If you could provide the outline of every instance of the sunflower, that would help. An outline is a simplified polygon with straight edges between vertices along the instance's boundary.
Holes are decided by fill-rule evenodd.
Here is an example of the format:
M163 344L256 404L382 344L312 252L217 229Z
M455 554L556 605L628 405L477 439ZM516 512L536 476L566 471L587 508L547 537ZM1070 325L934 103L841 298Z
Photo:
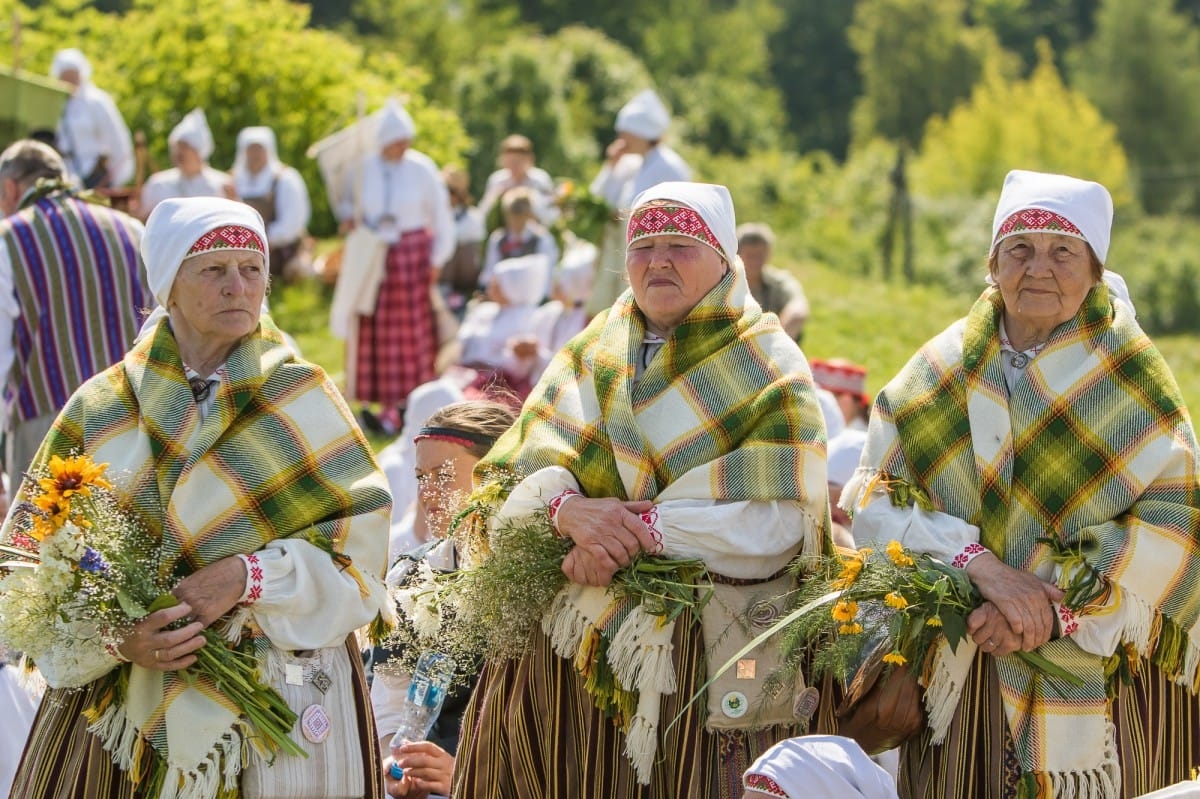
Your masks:
M883 663L899 666L904 666L907 662L907 658L897 650L884 655L882 659Z
M889 593L884 597L884 601L887 606L900 610L906 608L909 604L906 598L899 592L894 591Z
M109 464L96 464L89 456L70 456L65 459L55 454L50 460L47 467L50 476L38 479L38 486L51 501L60 504L69 504L70 498L77 493L83 496L90 496L92 487L111 489L112 485L101 477Z

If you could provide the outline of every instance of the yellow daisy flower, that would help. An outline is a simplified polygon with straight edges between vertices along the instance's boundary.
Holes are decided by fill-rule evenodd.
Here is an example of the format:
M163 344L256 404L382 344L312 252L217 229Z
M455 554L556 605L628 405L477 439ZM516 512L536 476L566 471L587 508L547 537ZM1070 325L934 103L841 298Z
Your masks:
M907 662L907 658L898 651L893 651L883 656L882 661L886 664L890 664L898 666L904 666Z
M939 627L943 626L942 622L939 616L934 615L926 619L926 625L932 627Z
M884 597L884 601L887 606L900 610L906 608L909 604L906 598L898 592L891 592Z
M863 630L862 625L857 623L851 623L847 624L843 624L839 626L838 631L839 635L847 635L860 634Z
M856 617L858 609L857 602L842 600L835 605L831 612L832 616L836 621L845 622L851 622Z
M46 496L66 502L76 493L86 496L90 495L92 486L111 490L112 485L101 477L109 464L95 464L89 456L72 456L64 458L54 454L47 467L50 476L39 479L37 483Z
M886 546L886 552L888 556L896 565L902 567L914 565L914 559L905 553L903 545L898 540L893 540Z

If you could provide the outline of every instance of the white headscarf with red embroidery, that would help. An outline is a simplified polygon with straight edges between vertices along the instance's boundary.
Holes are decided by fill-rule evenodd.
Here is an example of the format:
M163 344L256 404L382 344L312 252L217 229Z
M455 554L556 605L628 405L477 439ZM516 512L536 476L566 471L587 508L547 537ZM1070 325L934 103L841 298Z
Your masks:
M1111 195L1102 184L1063 175L1013 169L1006 177L994 218L992 248L1006 237L1033 232L1046 232L1066 235L1081 239L1090 245L1101 264L1105 263L1110 242L1113 208Z
M736 263L737 244L735 212L729 190L723 185L686 182L664 182L644 191L635 198L627 230L627 244L648 237L674 235L689 236L713 248L731 266ZM667 201L659 205L654 201Z

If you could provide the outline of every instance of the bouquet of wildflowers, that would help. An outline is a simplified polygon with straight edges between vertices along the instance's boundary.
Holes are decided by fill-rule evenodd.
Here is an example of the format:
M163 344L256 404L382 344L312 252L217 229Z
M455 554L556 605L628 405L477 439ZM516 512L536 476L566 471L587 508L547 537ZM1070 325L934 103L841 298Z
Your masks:
M104 475L107 464L97 464L87 455L54 456L42 470L29 476L0 547L0 574L7 573L0 582L0 643L25 654L33 662L52 656L58 664L84 657L100 643L112 653L140 617L177 603L161 571L156 541L121 502L118 493ZM260 682L254 653L236 649L213 629L203 631L208 643L196 652L198 660L183 673L207 675L239 707L251 731L247 738L267 758L279 751L305 754L288 736L297 718L278 693ZM113 691L103 692L105 706L90 708L86 715L94 722L111 702L120 700L127 677L124 666L107 675ZM156 768L150 779L161 779L162 768Z
M785 672L770 679L783 681L791 678L806 660L817 677L829 673L843 682L849 680L878 646L885 644L884 665L889 668L911 664L921 675L929 665L929 655L944 638L953 651L967 635L967 618L984 600L962 569L945 564L926 554L915 554L893 539L882 551L866 548L796 565L806 572L792 602L793 609L760 637L780 633ZM1014 652L1034 668L1075 685L1080 680L1035 652Z
M561 212L554 224L552 231L562 246L565 232L569 231L580 239L599 245L603 236L605 226L616 219L616 211L602 198L591 192L588 186L565 180L556 190L556 202Z
M468 566L452 573L440 573L418 565L414 579L395 593L400 619L397 631L383 643L409 654L401 657L402 668L408 668L423 649L434 647L463 663L520 657L528 651L532 633L568 582L561 565L575 543L556 534L547 510L527 518L503 521L488 528L488 521L517 480L511 473L497 473L486 476L482 487L458 504L463 508L453 523L451 536ZM617 571L608 590L610 595L641 607L664 625L687 613L697 618L712 592L706 588L708 572L700 559L674 560L641 553L628 566ZM585 675L589 692L601 709L619 717L636 703L636 691L622 686L605 655L608 641L598 641Z

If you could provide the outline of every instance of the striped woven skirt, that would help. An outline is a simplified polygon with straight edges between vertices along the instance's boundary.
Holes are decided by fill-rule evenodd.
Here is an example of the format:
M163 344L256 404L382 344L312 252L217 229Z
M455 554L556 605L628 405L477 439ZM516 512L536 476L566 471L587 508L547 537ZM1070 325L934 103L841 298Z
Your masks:
M430 298L432 275L432 238L425 229L405 232L400 240L388 248L374 315L357 317L358 328L353 357L348 359L347 368L353 364L354 375L347 381L352 388L352 399L392 406L402 405L414 388L436 378L434 366L438 347L435 318Z
M51 689L45 694L32 728L13 785L11 796L21 799L154 799L145 782L136 787L101 746L98 738L88 732L82 710L91 704L98 682L78 690ZM358 731L361 744L367 794L363 799L386 799L383 786L382 765L361 656L352 636L347 641L354 677L354 700L358 709ZM150 750L147 745L141 764L142 771L148 771Z
M1020 771L1001 702L999 681L991 657L979 652L971 671L959 705L943 746L931 746L928 731L904 746L900 757L899 794L902 799L1016 799ZM1200 700L1166 678L1160 669L1145 663L1132 685L1122 685L1112 707L1123 784L1120 797L1134 797L1188 779L1192 768L1200 765ZM1073 744L1068 740L1047 744L1067 747Z
M678 684L675 694L662 697L657 756L649 785L638 784L632 767L624 754L625 734L595 707L571 663L557 656L540 628L535 632L530 653L520 660L488 661L464 717L451 796L477 799L712 799L741 798L741 775L768 746L797 733L795 727L774 727L759 731L708 732L704 726L706 711L704 698L684 707L705 681L706 665L700 624L680 618L676 624L673 655Z

